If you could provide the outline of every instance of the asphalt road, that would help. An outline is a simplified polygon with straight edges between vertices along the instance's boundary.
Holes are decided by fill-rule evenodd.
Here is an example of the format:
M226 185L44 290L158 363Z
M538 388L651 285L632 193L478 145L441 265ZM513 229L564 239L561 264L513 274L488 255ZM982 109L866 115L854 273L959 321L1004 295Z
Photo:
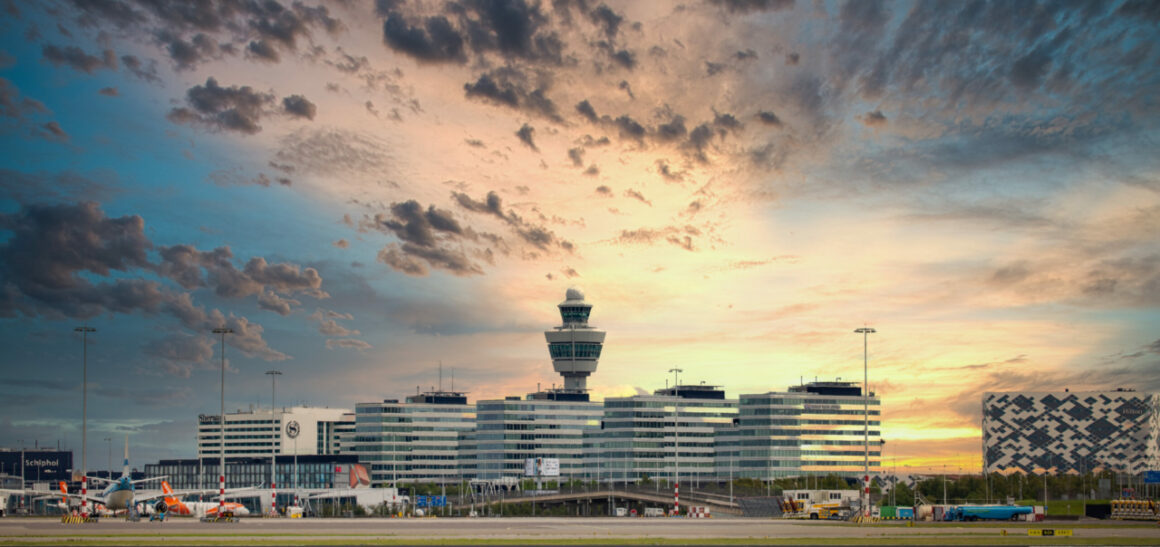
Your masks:
M807 542L812 539L831 538L856 542L862 539L924 537L937 544L939 536L972 537L985 544L987 538L998 538L1004 529L1009 535L1027 537L1027 528L1071 529L1075 538L1141 538L1160 545L1160 525L1079 527L1074 523L1051 523L996 525L945 523L921 525L912 528L896 522L865 525L819 521L794 521L739 518L691 519L650 518L485 518L353 519L275 519L247 518L235 523L205 523L192 519L172 519L166 522L128 522L118 519L104 519L98 523L64 524L55 519L21 518L0 518L0 543L52 544L90 539L116 544L117 540L185 544L198 540L235 542L284 540L295 543L338 540L355 544L362 540L454 540L481 539L525 541L529 540L652 539L680 539L687 540L725 538L753 540L799 538Z

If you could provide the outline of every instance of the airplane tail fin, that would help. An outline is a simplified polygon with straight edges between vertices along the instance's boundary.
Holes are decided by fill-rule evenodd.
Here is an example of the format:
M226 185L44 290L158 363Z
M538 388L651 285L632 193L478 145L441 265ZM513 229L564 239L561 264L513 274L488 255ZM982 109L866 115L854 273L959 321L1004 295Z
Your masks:
M124 459L123 468L123 476L131 476L131 473L129 463L129 443L128 434L125 437Z
M163 480L161 483L162 485L162 491L165 495L164 500L166 504L170 506L174 506L178 505L178 501L173 495L173 490L168 482Z

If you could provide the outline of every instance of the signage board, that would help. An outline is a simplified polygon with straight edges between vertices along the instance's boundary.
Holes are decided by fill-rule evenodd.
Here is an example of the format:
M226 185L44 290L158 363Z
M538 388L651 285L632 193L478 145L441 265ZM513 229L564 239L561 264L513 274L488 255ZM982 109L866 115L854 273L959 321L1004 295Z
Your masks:
M556 477L560 476L560 467L559 458L527 458L525 461L525 476L532 477Z
M1144 480L1145 484L1160 484L1160 470L1150 470L1146 471Z

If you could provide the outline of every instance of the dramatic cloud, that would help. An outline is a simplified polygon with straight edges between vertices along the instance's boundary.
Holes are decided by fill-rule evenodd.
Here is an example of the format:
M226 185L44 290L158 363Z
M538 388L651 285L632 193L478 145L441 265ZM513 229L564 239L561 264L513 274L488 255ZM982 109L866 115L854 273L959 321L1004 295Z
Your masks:
M100 57L88 54L76 46L59 47L49 44L43 46L42 51L43 58L56 66L68 66L76 70L91 74L98 69L105 68L113 70L117 70L117 58L114 52L108 49L104 50Z
M519 140L529 147L533 151L539 151L534 141L534 135L535 129L527 124L525 124L515 133Z
M313 120L316 113L316 105L300 95L293 95L284 98L282 102L284 111L291 116Z
M541 250L546 251L552 248L557 248L571 253L575 246L569 241L560 239L551 231L543 227L526 222L521 216L512 211L504 211L502 207L502 199L494 192L489 192L484 200L478 201L463 193L453 192L452 196L460 206L470 211L494 216L504 221L521 240Z
M230 130L248 134L254 134L260 131L261 127L258 123L261 117L275 101L275 96L270 93L257 92L248 86L221 87L215 78L209 77L204 86L196 86L187 90L186 103L190 106L174 108L170 111L169 119L177 123L195 123L217 130Z

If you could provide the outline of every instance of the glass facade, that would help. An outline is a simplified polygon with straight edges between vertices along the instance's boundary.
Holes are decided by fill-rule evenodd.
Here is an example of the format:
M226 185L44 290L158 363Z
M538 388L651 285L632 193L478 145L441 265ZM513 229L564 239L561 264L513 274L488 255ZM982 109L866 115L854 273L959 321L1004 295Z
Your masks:
M763 480L812 474L834 474L846 476L862 476L865 464L868 428L869 464L871 473L879 473L881 464L880 399L870 393L867 412L858 384L827 382L796 386L788 392L742 395L739 399L739 413L736 425L717 432L717 467L722 474Z
M724 393L719 390L699 389L697 395L705 395L704 391L714 391L717 396L698 398L660 394L607 399L604 404L603 428L589 433L586 440L585 469L589 480L618 482L623 481L632 482L645 478L672 480L679 477L682 482L696 482L715 479L718 475L715 462L715 431L732 425L737 414L737 400L724 399ZM690 388L685 395L695 395Z
M299 488L330 488L346 486L342 483L348 475L336 473L336 469L349 469L350 465L358 463L357 457L352 455L301 455L299 456L277 456L275 471L276 483L280 489ZM145 475L150 477L165 476L173 489L216 489L218 485L219 458L204 458L202 459L162 460L157 464L145 464ZM270 458L226 458L226 488L257 487L269 487L271 466Z
M476 477L482 479L497 479L503 477L523 477L525 459L538 457L559 459L561 477L578 477L584 474L582 455L585 431L599 430L602 407L600 402L560 401L543 399L477 401L474 463Z
M386 401L379 403L361 403L356 406L354 431L345 447L346 453L356 455L368 468L373 485L390 485L397 481L410 482L454 482L466 477L466 466L462 463L460 443L462 434L474 430L476 421L475 407L466 405L466 398L431 394L440 396L420 397L423 401L440 401L439 403L417 402L412 398L405 403Z

